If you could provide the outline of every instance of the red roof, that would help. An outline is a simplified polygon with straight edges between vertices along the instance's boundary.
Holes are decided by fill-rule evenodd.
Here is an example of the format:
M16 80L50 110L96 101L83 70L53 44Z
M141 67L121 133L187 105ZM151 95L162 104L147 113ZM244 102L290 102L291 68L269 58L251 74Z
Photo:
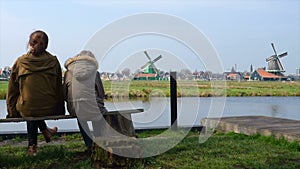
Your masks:
M281 78L281 76L278 76L268 72L262 69L257 69L258 74L262 77L265 78Z
M239 75L235 73L229 73L231 74L227 75L227 77L235 77Z
M136 74L135 77L156 77L156 74Z

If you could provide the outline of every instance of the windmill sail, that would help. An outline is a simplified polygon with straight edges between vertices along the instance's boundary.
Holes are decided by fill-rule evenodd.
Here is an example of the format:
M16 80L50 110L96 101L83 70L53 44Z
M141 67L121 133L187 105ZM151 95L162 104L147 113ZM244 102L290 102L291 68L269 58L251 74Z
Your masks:
M157 62L158 60L162 58L161 54L160 56L159 56L153 60L153 63Z
M271 45L276 56L277 56L277 51L276 53L275 47L273 43L271 43Z
M149 63L151 62L147 62L146 64L141 67L141 69L144 69L151 64Z
M150 62L151 60L151 59L147 52L148 51L144 51L145 54L149 60Z
M285 56L289 53L287 52L284 53L279 55L278 57L280 58Z

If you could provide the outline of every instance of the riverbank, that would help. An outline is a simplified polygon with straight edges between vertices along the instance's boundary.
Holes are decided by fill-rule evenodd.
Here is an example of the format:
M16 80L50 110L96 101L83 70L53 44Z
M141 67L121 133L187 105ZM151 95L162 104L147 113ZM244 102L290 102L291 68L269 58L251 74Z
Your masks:
M300 96L300 82L263 81L240 81L242 82L234 81L211 81L213 82L205 81L178 81L177 97L201 97L224 96L230 97L251 96ZM163 96L170 97L170 86L169 81L103 81L104 86L108 100L110 98L116 97L120 98L125 97L136 98L140 97L142 98L146 98L150 96L163 97ZM7 91L8 82L0 81L0 99L5 99Z
M259 135L254 135L248 136L240 134L228 133L216 133L205 142L201 144L199 142L199 131L191 131L180 143L170 150L162 154L152 157L142 159L136 166L132 166L133 169L174 168L188 168L192 169L201 168L251 168L267 168L265 169L287 168L291 169L296 168L300 168L300 146L296 143L290 143L283 139L276 139L272 137L267 137ZM26 150L26 144L15 146L17 143L1 145L0 150L0 168L55 168L59 169L78 168L91 168L91 161L83 152L85 148L81 137L78 133L60 137L54 143L46 144L40 144L39 151L37 156L27 156L25 152ZM163 132L159 130L151 130L139 133L137 137L149 137ZM13 140L16 142L22 142L21 138Z

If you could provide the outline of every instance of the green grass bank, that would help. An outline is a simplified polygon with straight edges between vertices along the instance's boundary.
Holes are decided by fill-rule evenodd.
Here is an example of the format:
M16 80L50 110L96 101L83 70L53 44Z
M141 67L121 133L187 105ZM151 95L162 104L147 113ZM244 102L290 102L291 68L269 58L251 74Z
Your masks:
M276 139L259 135L248 136L240 134L228 133L216 133L205 142L200 144L198 139L199 135L199 131L191 131L180 143L170 150L162 154L152 157L145 158L130 168L137 169L161 169L165 168L172 169L196 169L201 168L205 169L250 168L279 169L287 169L300 168L300 147L298 143L290 143L283 139ZM43 145L39 147L37 156L26 156L26 146L16 146L22 139L15 139L15 145L2 145L0 148L0 168L21 169L25 168L36 169L44 168L67 169L83 168L87 169L91 168L91 162L88 156L82 154L85 148L82 140L80 134L74 134L61 137L64 141L60 143ZM163 131L153 130L138 133L138 137L150 137Z
M272 82L260 81L243 81L239 82L235 81L192 81L178 81L177 88L177 93L178 97L185 97L189 96L194 97L200 97L223 96L266 96L300 96L300 82L286 82L276 81ZM146 97L153 96L164 97L165 95L167 98L170 94L170 86L169 81L103 81L104 87L108 98L119 97L119 98L126 97L134 98L141 97ZM0 99L5 99L7 91L8 82L4 81L0 81Z

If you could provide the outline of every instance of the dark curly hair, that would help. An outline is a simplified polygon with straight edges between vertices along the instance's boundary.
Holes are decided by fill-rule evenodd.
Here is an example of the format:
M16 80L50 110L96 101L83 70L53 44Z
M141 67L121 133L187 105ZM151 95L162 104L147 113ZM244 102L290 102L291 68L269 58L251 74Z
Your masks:
M40 30L34 31L36 32L31 33L29 41L29 46L30 50L29 52L36 56L40 55L46 51L48 44L48 37L46 33Z

